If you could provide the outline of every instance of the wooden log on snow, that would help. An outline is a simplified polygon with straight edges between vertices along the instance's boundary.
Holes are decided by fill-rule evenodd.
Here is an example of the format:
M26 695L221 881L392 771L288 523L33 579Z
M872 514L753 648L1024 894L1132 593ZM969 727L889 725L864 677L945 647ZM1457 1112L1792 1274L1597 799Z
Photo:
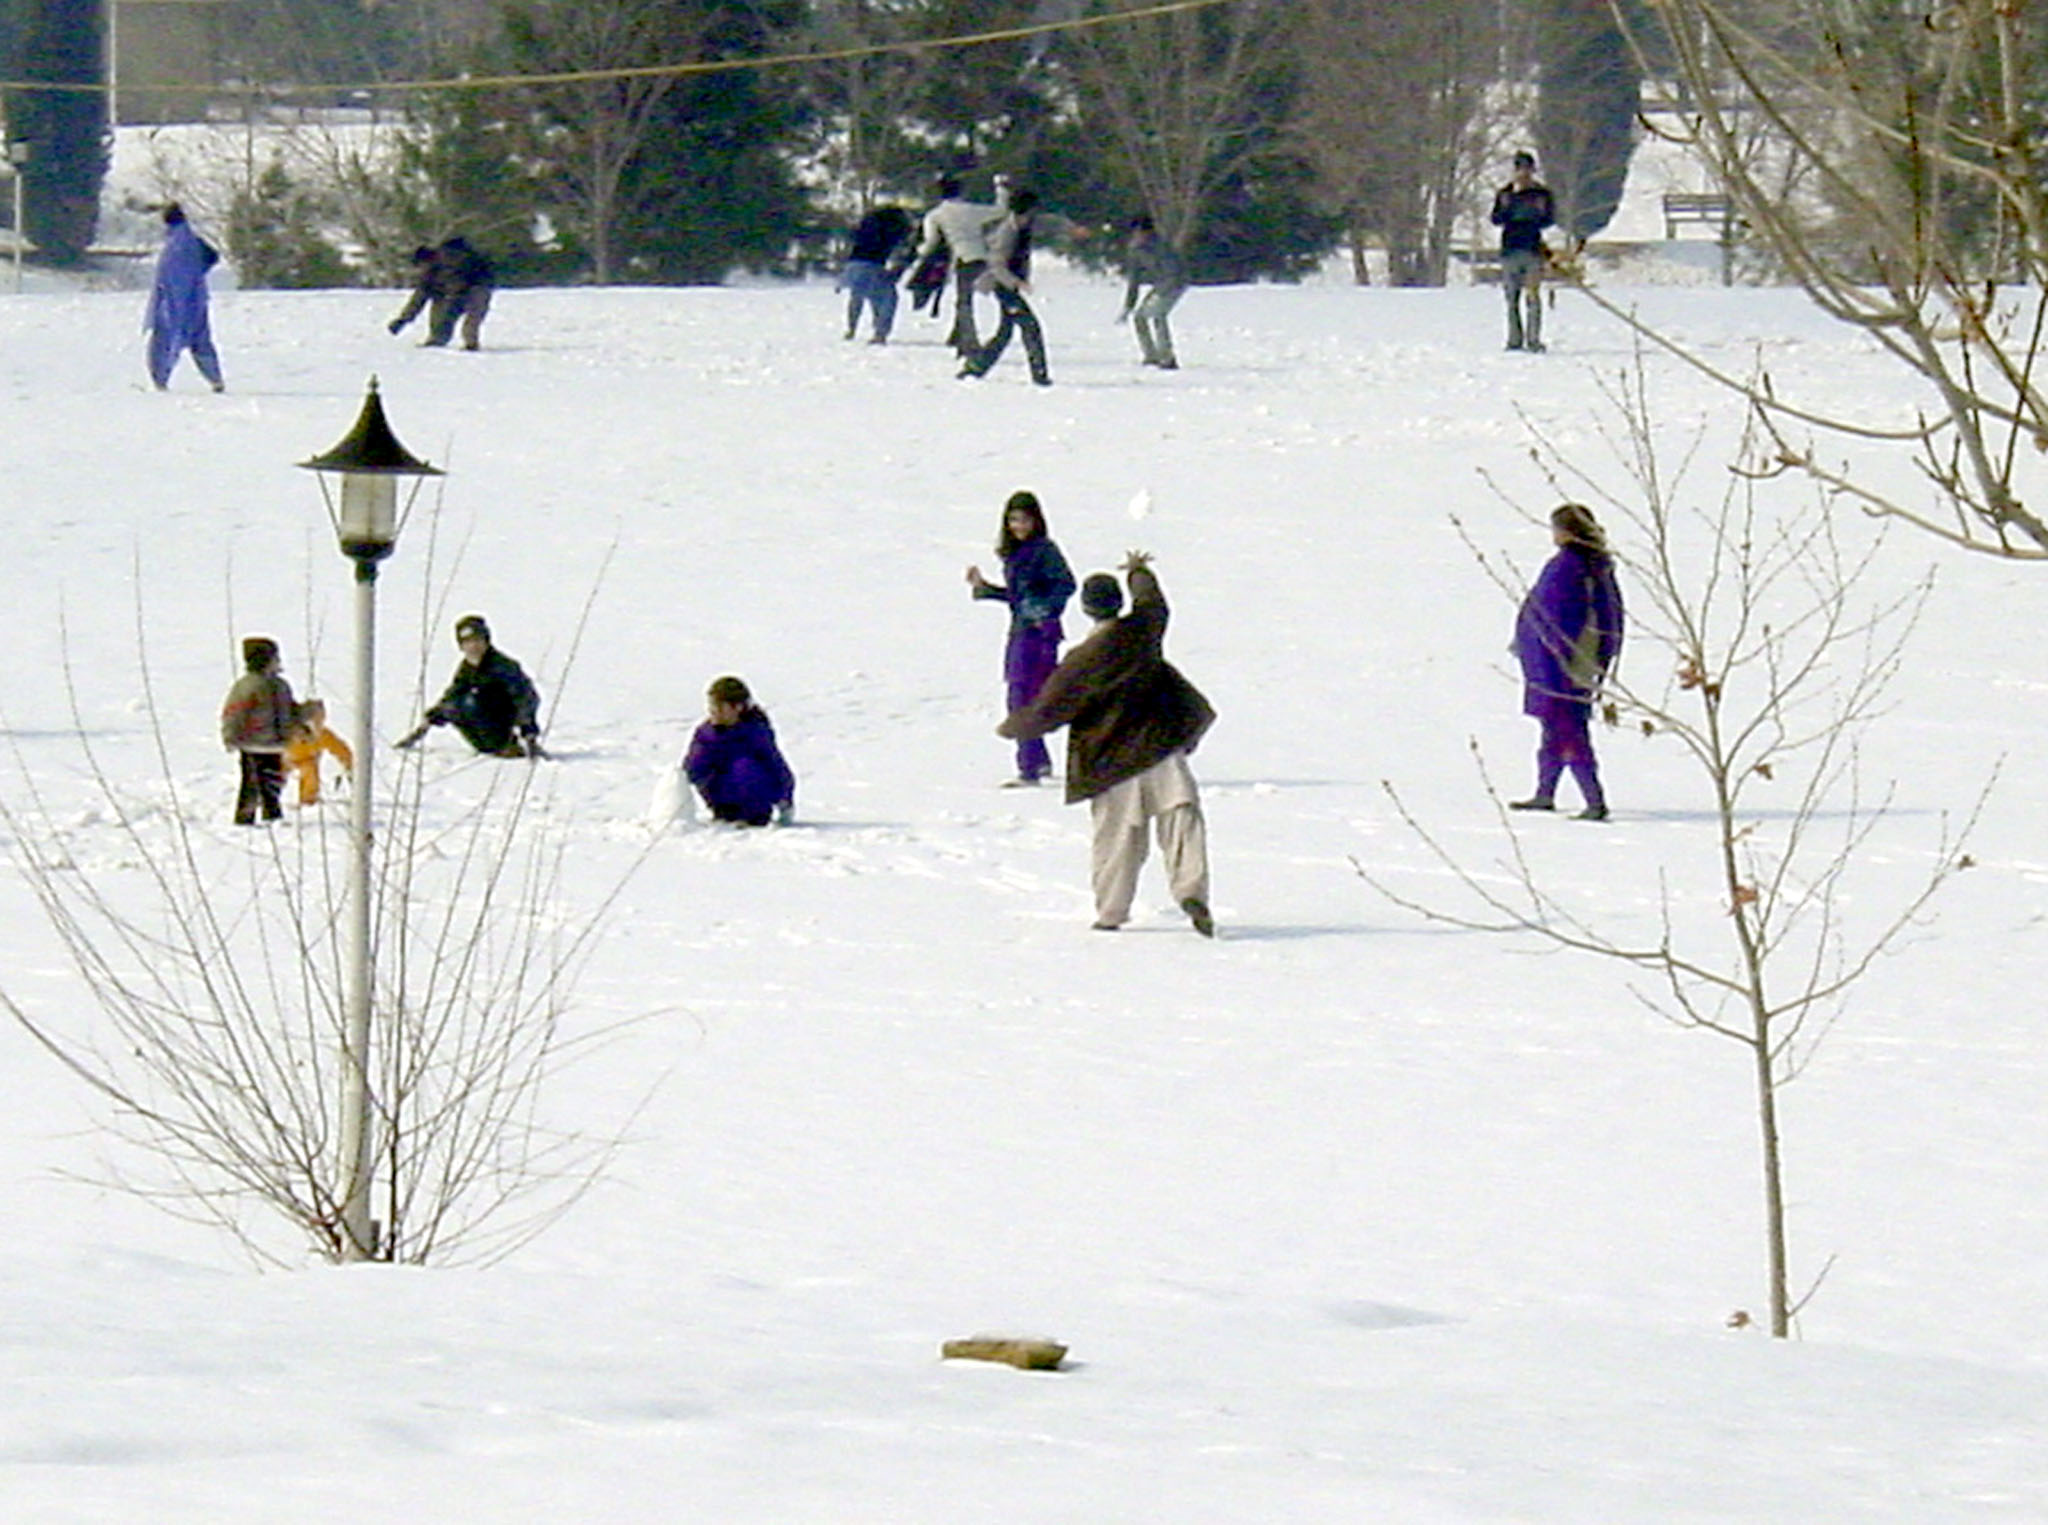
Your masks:
M970 1359L1002 1363L1026 1370L1057 1370L1067 1354L1068 1347L1048 1338L981 1335L974 1337L944 1341L942 1348L942 1359Z

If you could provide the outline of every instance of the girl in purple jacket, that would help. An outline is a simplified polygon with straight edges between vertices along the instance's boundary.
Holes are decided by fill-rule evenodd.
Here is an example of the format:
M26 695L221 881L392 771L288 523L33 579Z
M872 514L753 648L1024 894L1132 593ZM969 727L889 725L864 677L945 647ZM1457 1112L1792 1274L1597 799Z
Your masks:
M777 744L769 717L754 703L746 684L735 676L715 678L707 692L708 718L697 728L685 758L684 771L715 820L764 827L772 820L787 824L793 807L794 777Z
M1059 546L1050 539L1041 505L1032 492L1019 490L1007 500L996 551L1003 564L1005 582L996 585L984 579L977 565L968 567L966 577L975 599L1001 600L1009 605L1011 617L1004 661L1008 713L1033 704L1058 661L1063 632L1061 616L1077 585ZM1051 775L1051 759L1043 738L1033 738L1016 744L1017 785L1037 785Z
M1569 767L1585 803L1578 819L1604 822L1609 814L1598 774L1589 726L1593 703L1620 650L1624 619L1622 602L1604 532L1588 508L1567 503L1554 510L1550 519L1556 551L1521 605L1513 645L1524 676L1524 712L1538 720L1542 728L1534 796L1510 803L1515 810L1551 811L1561 774Z

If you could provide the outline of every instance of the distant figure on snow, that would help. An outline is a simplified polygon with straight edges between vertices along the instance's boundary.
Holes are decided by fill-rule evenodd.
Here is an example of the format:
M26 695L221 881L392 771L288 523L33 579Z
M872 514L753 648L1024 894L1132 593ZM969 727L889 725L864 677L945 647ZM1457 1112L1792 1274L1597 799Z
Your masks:
M987 229L1004 214L1007 200L1006 182L998 176L994 204L965 201L959 177L948 173L939 180L940 202L925 215L917 258L922 264L943 249L949 256L955 287L954 322L947 341L963 360L980 348L973 306L974 291L988 263Z
M1579 819L1605 822L1609 815L1592 745L1590 721L1599 690L1620 652L1624 621L1623 605L1605 535L1590 511L1577 503L1555 508L1550 519L1556 550L1522 604L1515 628L1514 649L1524 676L1524 711L1541 725L1535 794L1510 804L1515 810L1552 811L1557 783L1568 766L1585 800Z
M898 300L897 282L906 262L900 252L915 227L909 213L899 206L884 205L867 212L851 232L848 255L841 273L840 284L849 295L844 339L854 339L863 306L872 311L870 344L886 344L891 333Z
M778 747L770 718L756 705L746 684L735 676L720 676L707 689L707 719L697 727L684 760L684 772L715 820L758 827L775 822L787 825L793 811L794 775Z
M1507 349L1539 353L1545 348L1542 338L1541 278L1548 258L1541 233L1556 222L1551 191L1536 179L1534 155L1520 150L1513 156L1511 181L1497 192L1489 219L1501 229L1501 273L1507 308Z
M1014 331L1021 333L1033 384L1043 387L1051 384L1041 326L1027 300L1032 245L1038 199L1036 193L1025 187L1009 197L1008 211L993 224L988 239L989 259L977 286L995 295L1000 311L1000 325L988 344L965 353L959 378L981 378L999 361Z
M296 772L298 780L298 803L302 807L318 804L321 796L321 758L330 755L336 760L343 775L353 777L353 749L325 725L326 707L323 701L312 698L299 706L299 720L283 751L282 759L286 772Z
M538 759L546 755L538 740L538 693L518 662L495 648L485 618L473 614L458 619L454 633L463 658L445 692L427 712L421 724L396 744L402 749L413 746L433 727L452 723L478 753L498 757Z
M178 358L189 350L198 370L216 393L224 391L224 380L210 330L207 277L220 255L192 229L181 206L173 201L161 212L166 231L144 325L148 333L147 366L156 389L165 391Z
M494 287L494 268L489 259L458 234L436 247L421 245L413 253L416 286L403 309L386 327L396 336L425 308L429 308L429 332L421 347L444 347L449 343L459 318L462 326L462 347L470 352L480 348L480 330L490 308Z
M233 684L221 708L221 733L224 747L239 754L240 782L233 818L235 825L253 825L260 814L265 822L280 820L284 752L304 715L281 671L280 651L274 639L252 635L242 641L244 672Z
M966 577L975 599L1000 600L1009 606L1010 624L1003 658L1008 712L1020 711L1034 702L1057 665L1063 635L1062 614L1077 585L1059 546L1050 538L1040 502L1029 490L1013 492L1005 506L996 552L1002 563L1004 583L988 583L977 566L968 567ZM1034 786L1051 775L1051 758L1042 736L1017 740L1015 785Z
M1213 936L1205 824L1188 757L1215 718L1205 698L1162 655L1169 610L1146 553L1133 551L1123 564L1131 592L1132 611L1120 619L1124 590L1110 573L1090 574L1079 593L1083 611L1097 622L1092 633L1062 659L1034 703L1008 716L998 734L1020 739L1045 735L1063 725L1069 727L1067 802L1091 801L1094 832L1092 862L1097 931L1115 931L1127 921L1146 847L1147 825L1155 826L1174 899L1200 935Z
M1125 253L1127 280L1123 306L1117 321L1131 319L1140 345L1143 364L1169 370L1179 368L1167 318L1187 288L1186 268L1180 256L1157 231L1152 218L1145 213L1132 218Z

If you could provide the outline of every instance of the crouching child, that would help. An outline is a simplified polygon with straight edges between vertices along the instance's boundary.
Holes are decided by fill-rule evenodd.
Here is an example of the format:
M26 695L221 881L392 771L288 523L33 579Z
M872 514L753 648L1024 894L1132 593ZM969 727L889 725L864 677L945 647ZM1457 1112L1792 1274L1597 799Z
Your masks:
M714 819L751 826L788 822L793 809L794 777L777 744L770 718L754 703L747 685L737 677L723 675L712 682L707 692L707 719L696 729L684 761L684 771Z
M287 771L296 773L298 781L298 803L302 807L318 804L321 796L321 759L324 754L336 758L343 776L353 777L353 753L350 747L325 725L326 708L323 700L311 699L299 706L300 719L283 751L283 762Z

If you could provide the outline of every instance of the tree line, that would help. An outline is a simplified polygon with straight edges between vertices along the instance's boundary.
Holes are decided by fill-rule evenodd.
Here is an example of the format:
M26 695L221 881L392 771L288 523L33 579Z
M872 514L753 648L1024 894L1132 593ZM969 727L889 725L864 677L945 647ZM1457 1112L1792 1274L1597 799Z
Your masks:
M401 123L396 161L258 165L223 218L228 246L252 283L299 285L389 278L412 245L459 227L494 248L507 281L713 282L735 269L786 270L829 258L831 237L859 212L885 199L920 207L941 170L1032 184L1075 230L1080 257L1109 257L1108 231L1147 211L1202 281L1294 277L1345 246L1362 280L1376 248L1394 285L1443 284L1459 215L1483 203L1509 149L1535 147L1574 237L1595 235L1613 214L1635 138L1642 63L1605 0L1215 0L1162 11L1157 0L383 0L221 0L218 74L237 88L214 99L254 113L365 101ZM0 61L9 141L34 144L28 231L45 259L82 255L107 161L102 96L21 85L100 83L106 0L0 0ZM406 90L406 82L537 76L548 81ZM619 74L667 65L710 66L708 72Z

